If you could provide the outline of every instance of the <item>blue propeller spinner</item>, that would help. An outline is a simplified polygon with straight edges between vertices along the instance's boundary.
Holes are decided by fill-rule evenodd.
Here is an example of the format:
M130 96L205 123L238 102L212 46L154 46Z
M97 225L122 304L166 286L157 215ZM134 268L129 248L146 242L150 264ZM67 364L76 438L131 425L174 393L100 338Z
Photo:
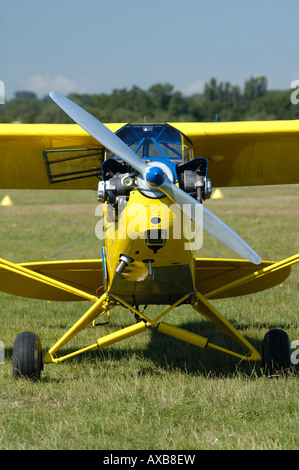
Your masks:
M155 186L157 187L161 185L164 181L165 177L164 173L162 169L158 167L150 167L147 171L145 177L146 175L146 180L151 186Z

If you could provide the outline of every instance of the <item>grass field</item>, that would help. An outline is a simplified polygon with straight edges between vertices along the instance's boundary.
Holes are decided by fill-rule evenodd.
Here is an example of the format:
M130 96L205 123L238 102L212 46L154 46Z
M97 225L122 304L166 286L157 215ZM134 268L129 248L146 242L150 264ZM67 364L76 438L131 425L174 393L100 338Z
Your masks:
M0 294L0 340L5 344L5 363L0 365L0 449L103 449L138 450L237 449L299 449L298 422L299 415L298 392L298 365L290 377L271 380L261 374L259 365L245 363L238 359L210 349L202 350L151 330L103 350L96 350L57 365L46 365L41 383L12 379L12 348L15 337L20 331L31 330L40 336L44 348L48 348L89 308L85 302L61 303L26 299ZM54 259L93 258L100 257L100 241L92 234L97 220L95 216L96 198L92 192L80 192L10 191L14 206L0 207L0 256L14 262ZM298 252L298 186L284 187L223 189L224 199L207 201L207 206L231 226L266 260L280 260ZM298 295L299 265L294 265L291 275L282 285L251 296L212 302L259 350L264 335L270 328L284 328L292 341L299 340L298 313ZM231 342L187 305L171 312L166 321L209 337L214 342L229 347ZM115 308L111 313L111 325L96 328L88 327L66 347L83 347L104 334L132 323L128 311ZM224 256L236 256L205 234L201 257L216 257L214 250ZM0 190L0 201L8 193ZM153 312L160 312L159 307L152 307ZM148 306L147 315L153 316ZM60 252L71 245L70 250Z

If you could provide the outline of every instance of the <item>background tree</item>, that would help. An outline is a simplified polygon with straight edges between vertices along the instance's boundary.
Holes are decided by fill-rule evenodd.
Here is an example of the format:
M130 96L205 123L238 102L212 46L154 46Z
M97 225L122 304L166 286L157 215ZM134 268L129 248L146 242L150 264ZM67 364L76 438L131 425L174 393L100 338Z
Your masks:
M145 90L134 85L131 89L114 89L112 93L86 94L71 93L68 97L81 106L97 118L104 122L175 122L184 121L189 122L212 121L226 121L284 119L299 119L299 107L290 102L290 90L267 90L267 80L265 76L252 77L245 82L243 90L238 85L233 85L228 82L219 82L213 77L205 84L203 93L190 96L185 96L172 85L168 83L164 84L158 83ZM18 91L11 100L0 106L0 122L47 123L68 123L73 122L48 96L39 99L32 91Z

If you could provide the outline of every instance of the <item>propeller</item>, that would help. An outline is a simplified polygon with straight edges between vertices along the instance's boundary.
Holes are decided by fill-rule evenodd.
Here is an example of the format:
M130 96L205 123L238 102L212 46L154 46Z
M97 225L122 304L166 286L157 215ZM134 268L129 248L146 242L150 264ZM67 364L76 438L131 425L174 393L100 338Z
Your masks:
M116 135L92 115L70 100L56 91L51 91L50 96L57 105L62 109L79 125L102 145L113 153L118 156L136 171L150 190L157 190L162 192L173 202L179 205L180 209L189 217L196 222L196 205L201 204L174 184L160 167L156 166L151 166L137 156L133 150L128 146ZM219 241L244 258L255 264L260 264L262 260L256 252L232 229L208 209L203 205L203 229Z

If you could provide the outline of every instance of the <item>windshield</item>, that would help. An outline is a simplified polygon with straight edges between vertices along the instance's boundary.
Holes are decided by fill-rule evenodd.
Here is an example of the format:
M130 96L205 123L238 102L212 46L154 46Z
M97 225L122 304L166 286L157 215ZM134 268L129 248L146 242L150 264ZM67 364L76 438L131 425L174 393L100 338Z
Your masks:
M177 163L182 163L182 141L180 132L176 129L166 124L165 125L161 124L149 125L144 124L142 125L128 125L122 128L117 134L137 155L144 159L156 157L166 158Z

